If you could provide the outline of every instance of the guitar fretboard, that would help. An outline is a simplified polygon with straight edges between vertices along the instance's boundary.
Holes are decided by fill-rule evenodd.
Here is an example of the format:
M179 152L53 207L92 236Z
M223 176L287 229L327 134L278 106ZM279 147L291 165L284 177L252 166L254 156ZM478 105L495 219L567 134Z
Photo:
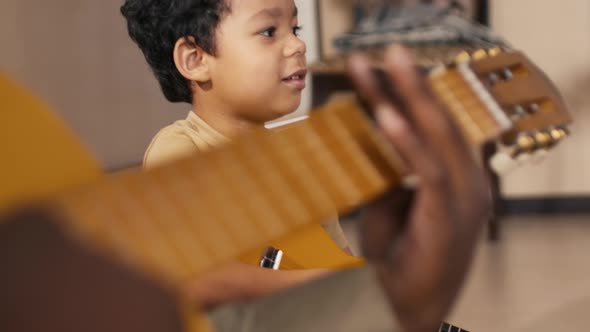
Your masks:
M513 124L483 85L476 77L471 70L464 66L459 65L456 70L448 70L433 72L429 78L430 85L433 91L438 98L448 109L462 131L465 137L472 146L477 147L494 137L498 137L503 132L509 129Z
M249 133L237 142L201 155L188 158L149 172L131 171L61 195L52 204L63 229L89 247L93 247L175 287L219 265L237 258L246 252L301 231L309 230L317 223L364 204L396 185L408 172L400 158L377 132L354 103L344 101L327 105L324 110L316 112L307 120L274 132L262 130ZM567 107L552 82L520 52L480 51L452 66L433 71L427 79L435 95L448 109L469 143L475 148L489 140L501 138L502 142L513 147L513 156L551 148L568 136L566 126L571 120ZM203 323L190 307L187 322ZM448 324L442 324L439 331L465 331Z
M65 228L86 243L95 244L108 254L172 286L180 285L224 263L235 260L242 254L364 204L397 185L407 173L403 161L352 101L333 102L323 110L316 111L306 120L275 132L264 130L251 132L236 142L203 154L184 159L149 172L132 171L114 176L100 183L65 194L58 200L57 211L65 217ZM498 105L461 70L447 70L432 74L429 81L436 96L448 107L468 141L475 147L508 129L502 112L492 112ZM444 323L439 331L463 331Z
M150 172L132 172L115 176L100 184L65 195L60 201L61 207L77 234L99 243L113 254L175 284L196 276L249 250L253 250L293 232L364 204L398 183L407 172L400 158L385 140L380 136L354 102L341 100L313 113L308 120L297 123L277 132L262 130L250 133L234 143L198 156L185 159ZM434 72L428 80L438 99L447 106L468 140L474 147L498 135L507 126L503 113L492 111L498 107L468 70L455 69Z
M69 194L60 200L60 204L78 235L90 238L129 263L139 265L175 284L196 276L220 264L234 259L246 251L261 247L271 240L286 236L293 231L330 218L339 212L344 212L367 202L397 183L405 171L404 165L387 143L376 133L368 119L350 103L344 102L316 114L306 121L275 133L268 131L255 132L228 146L145 173L133 172L116 176L98 185Z

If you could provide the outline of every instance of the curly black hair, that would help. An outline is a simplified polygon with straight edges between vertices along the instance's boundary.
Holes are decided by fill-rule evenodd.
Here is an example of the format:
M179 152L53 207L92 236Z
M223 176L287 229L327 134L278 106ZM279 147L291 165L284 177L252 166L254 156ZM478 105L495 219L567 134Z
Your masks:
M126 19L129 34L131 38L140 48L157 79L166 98L171 102L181 102L192 103L192 93L190 84L180 73L175 66L173 55L175 44L179 39L193 37L197 45L207 53L216 55L215 32L223 16L230 9L225 0L126 0L121 9L122 14Z

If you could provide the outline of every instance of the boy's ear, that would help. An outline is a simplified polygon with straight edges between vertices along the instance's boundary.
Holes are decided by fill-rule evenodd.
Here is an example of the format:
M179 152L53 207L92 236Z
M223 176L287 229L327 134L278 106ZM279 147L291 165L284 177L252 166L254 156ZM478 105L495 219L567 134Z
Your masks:
M176 67L183 77L184 77L188 80L203 83L210 81L210 71L209 54L197 45L192 36L188 38L181 38L176 42L173 56Z

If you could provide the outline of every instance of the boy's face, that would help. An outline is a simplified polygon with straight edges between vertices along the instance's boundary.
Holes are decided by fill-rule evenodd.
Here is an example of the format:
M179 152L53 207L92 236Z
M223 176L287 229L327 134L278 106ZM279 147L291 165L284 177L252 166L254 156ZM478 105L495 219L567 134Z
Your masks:
M217 99L237 112L239 116L250 121L263 122L271 120L295 111L300 104L302 91L305 87L305 78L307 74L305 54L306 50L305 43L297 36L298 28L297 10L293 0L232 0L230 13L221 21L216 34L217 55L212 61L211 69L212 85L211 91Z

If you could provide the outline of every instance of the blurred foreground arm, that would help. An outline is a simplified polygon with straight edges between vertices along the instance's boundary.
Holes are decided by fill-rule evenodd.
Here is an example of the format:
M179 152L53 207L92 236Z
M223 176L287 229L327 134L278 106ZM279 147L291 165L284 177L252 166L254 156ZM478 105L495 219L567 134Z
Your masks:
M364 230L362 237L364 254L376 265L377 274L399 321L406 331L435 331L452 306L460 290L471 263L478 236L490 209L490 192L484 173L473 158L468 145L448 112L437 103L417 71L410 55L402 47L394 47L388 51L386 58L386 71L401 99L395 105L380 94L366 60L361 57L352 58L350 68L358 88L373 108L382 131L419 179L419 185L411 195L391 195L376 202L366 209L363 222Z

